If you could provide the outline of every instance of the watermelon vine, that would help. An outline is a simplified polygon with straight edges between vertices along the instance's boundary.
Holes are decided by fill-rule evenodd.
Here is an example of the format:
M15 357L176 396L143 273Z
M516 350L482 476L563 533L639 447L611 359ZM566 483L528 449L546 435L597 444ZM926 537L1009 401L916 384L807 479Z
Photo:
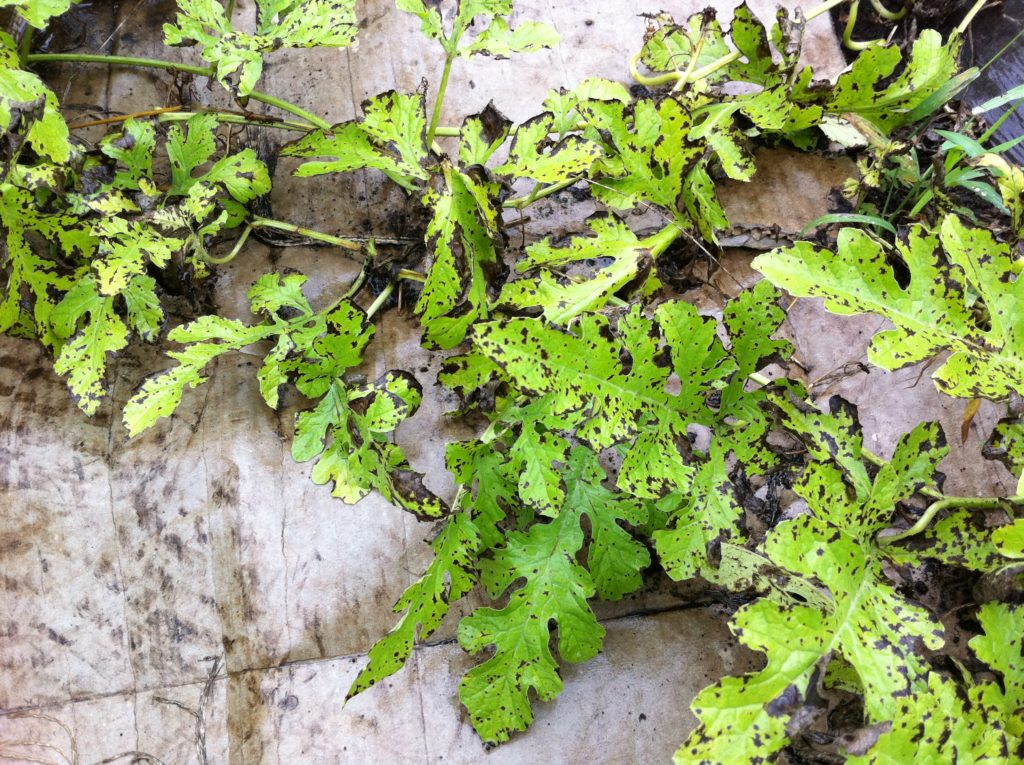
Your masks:
M345 503L374 492L436 527L433 562L396 602L397 625L374 645L347 696L365 692L400 669L458 601L477 588L489 600L460 621L457 641L478 663L460 680L459 697L482 741L498 744L530 727L536 706L563 691L562 667L600 654L605 632L591 604L633 594L658 570L679 581L700 577L738 603L729 625L742 644L766 656L763 670L721 679L692 700L697 729L680 735L677 763L762 763L785 757L857 763L1024 762L1024 617L1018 584L1001 599L966 593L957 606L973 633L967 650L951 651L943 615L907 587L914 571L1018 582L1024 557L1024 497L953 497L941 492L946 437L938 423L922 423L903 436L889 460L866 450L855 406L835 397L822 412L790 371L794 348L779 335L791 297L817 297L839 314L874 313L892 324L873 337L868 360L886 370L934 359L933 383L946 396L1006 402L1024 393L1024 282L1020 282L1024 174L970 124L954 125L928 171L917 165L916 145L976 72L959 70L965 29L982 2L949 35L924 29L910 48L870 43L835 81L820 81L799 58L806 21L844 3L835 0L764 23L743 3L725 28L710 9L681 20L658 15L628 68L641 89L595 78L549 93L533 118L516 125L491 106L453 126L440 125L445 90L463 58L520 55L558 44L557 32L539 21L512 22L513 0L396 0L438 47L439 93L386 91L364 101L360 117L337 125L258 89L265 55L283 47L349 46L359 30L356 0L256 0L255 26L236 29L234 2L183 0L163 28L166 45L194 46L199 65L132 57L32 53L31 38L0 33L0 204L4 244L0 259L0 332L41 342L84 416L94 414L107 396L109 360L134 341L168 345L166 368L154 369L120 413L132 437L172 416L221 355L259 348L258 384L267 406L277 409L285 385L308 401L294 421L291 455ZM688 246L714 252L729 222L715 188L721 178L758 184L754 146L783 143L811 152L831 142L856 153L861 173L843 188L849 208L820 220L815 236L758 256L752 266L766 278L727 303L720 319L703 315L672 288L672 269ZM392 242L342 239L259 214L272 182L264 157L244 146L228 152L215 138L222 123L268 125L294 133L280 154L296 159L296 178L369 170L386 176L425 212L417 258L400 267L381 254ZM358 373L378 315L401 279L416 289L423 347L445 355L438 381L461 402L455 415L481 425L476 438L447 445L446 464L458 486L452 497L432 494L393 436L397 425L415 414L428 381L396 368L369 382ZM285 111L285 119L226 109L127 116L94 145L76 136L36 67L58 61L179 70L219 82L235 100ZM211 313L169 327L166 283L204 279L245 251L249 234L270 229L300 234L359 258L363 271L337 302L317 306L304 291L306 275L265 273L248 290L252 321ZM511 215L572 186L601 207L569 236L516 247L508 234ZM1024 420L1009 411L983 449L1020 477L1024 468ZM69 9L72 0L0 0L34 29ZM799 500L786 514L757 518L751 487L790 487ZM661 227L636 231L631 211L655 212Z

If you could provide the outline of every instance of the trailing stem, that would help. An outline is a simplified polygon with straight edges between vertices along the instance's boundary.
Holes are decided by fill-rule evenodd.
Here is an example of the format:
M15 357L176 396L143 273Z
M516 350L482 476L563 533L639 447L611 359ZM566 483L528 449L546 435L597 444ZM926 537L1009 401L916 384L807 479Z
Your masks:
M86 54L30 54L24 58L27 64L40 63L89 63L106 65L133 66L188 73L205 77L212 77L214 73L213 67L202 67L164 60L139 57ZM296 105L284 100L259 91L251 91L248 98L282 110L299 117L315 127L326 130L331 129L329 123Z
M913 536L925 530L941 511L949 509L963 509L978 510L999 509L1008 505L1024 505L1024 496L1015 496L1004 498L945 497L932 503L911 527L901 532L889 535L879 536L878 541L882 544L891 544Z
M453 51L446 50L445 61L441 80L436 98L429 128L427 134L426 143L430 145L437 134L438 124L440 120L445 95L448 84L455 55Z

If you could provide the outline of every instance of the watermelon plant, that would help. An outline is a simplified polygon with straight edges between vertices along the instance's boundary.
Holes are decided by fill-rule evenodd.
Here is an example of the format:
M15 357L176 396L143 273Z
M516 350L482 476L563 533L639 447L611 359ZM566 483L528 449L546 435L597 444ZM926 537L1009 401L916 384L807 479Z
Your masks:
M290 385L309 403L295 417L291 455L345 503L374 492L436 527L431 564L394 605L398 623L374 645L347 696L365 692L398 670L460 600L476 589L489 601L460 620L458 643L479 660L460 681L459 696L480 739L496 745L529 728L536 705L563 691L562 667L601 653L605 632L592 606L637 592L658 570L677 581L699 578L731 597L733 634L766 659L759 672L721 679L692 701L698 724L675 754L678 763L1024 761L1024 612L1020 605L1024 497L947 497L938 468L949 447L938 423L922 423L903 436L889 460L866 450L855 407L835 397L822 412L790 370L794 348L777 334L786 318L782 296L819 297L836 314L873 313L891 322L871 340L869 361L888 370L938 358L932 379L943 394L1008 402L1024 391L1024 286L1020 286L1023 172L960 125L945 133L943 172L922 173L915 151L975 70L959 71L964 31L983 1L948 35L925 29L909 48L870 43L835 81L819 81L800 58L805 23L844 2L831 0L804 14L782 10L766 25L743 3L725 28L710 9L682 20L659 14L629 65L638 89L595 78L549 93L535 117L515 125L491 106L453 126L440 125L446 89L462 58L520 55L558 44L557 32L540 22L512 23L513 0L396 0L438 47L437 96L390 90L365 100L361 117L336 125L257 88L265 55L282 47L350 46L359 30L356 0L256 0L255 24L236 29L234 1L184 0L162 29L168 46L193 46L204 65L122 56L33 53L31 31L69 9L72 0L0 0L28 24L21 40L0 32L0 205L4 230L0 331L43 343L83 415L93 415L106 397L109 360L135 339L168 346L166 369L153 369L122 410L132 437L170 417L223 354L259 348L258 389L271 409ZM818 221L818 235L756 257L753 267L767 277L727 303L719 320L702 314L672 287L672 273L687 246L713 252L729 222L715 189L721 177L757 184L754 146L768 143L815 151L831 141L858 152L863 174L846 185L852 208ZM419 271L391 264L384 241L343 239L263 216L271 173L253 148L223 149L214 131L222 123L272 126L294 133L280 154L297 159L296 178L369 170L383 174L424 211ZM424 347L445 356L437 380L461 402L453 416L482 424L476 438L447 445L446 464L458 487L451 497L433 495L393 435L421 404L423 380L399 368L368 382L358 372L379 315L401 279L415 286ZM36 66L60 61L166 69L217 80L243 108L251 100L288 113L280 120L244 109L126 115L95 145L75 136ZM336 303L314 305L301 274L265 273L248 290L252 322L211 312L168 327L168 283L201 280L244 251L251 232L288 231L359 257L364 269ZM600 205L572 236L513 247L510 216L572 186ZM983 450L1020 476L1024 467L1024 420L1008 415ZM782 486L799 498L786 512L765 513L754 492L766 487L773 502ZM947 643L950 596L970 647ZM956 592L928 599L909 585L923 576ZM663 225L653 232L630 226L634 210L657 213Z

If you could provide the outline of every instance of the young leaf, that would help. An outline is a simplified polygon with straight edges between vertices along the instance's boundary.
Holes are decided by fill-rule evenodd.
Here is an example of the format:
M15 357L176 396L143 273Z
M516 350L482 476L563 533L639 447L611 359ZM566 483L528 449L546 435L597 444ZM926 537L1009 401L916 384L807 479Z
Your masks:
M432 2L428 5L426 0L396 0L397 6L400 10L416 15L422 21L422 31L425 36L434 39L441 39L444 33L442 17L437 3Z
M496 173L508 176L512 179L524 177L543 183L556 183L584 176L596 160L603 155L599 145L578 135L572 135L556 140L548 138L555 128L555 117L550 113L543 113L518 126L515 132L507 161L495 169Z
M913 111L950 81L958 71L957 61L963 38L954 32L944 45L938 31L927 29L922 31L914 42L910 58L900 74L894 78L890 77L901 62L902 55L898 46L871 46L856 58L849 71L838 78L827 109L834 113L855 113L867 119L887 134L908 122Z
M56 96L37 75L21 69L18 51L13 39L5 32L0 31L0 137L17 152L22 141L27 142L37 154L58 163L66 162L70 157L69 130L60 112ZM28 13L30 23L40 26L36 22L50 14L45 8L31 4L20 9L23 14ZM5 154L0 157L0 180L6 173L6 166L13 159ZM15 129L20 135L11 134Z
M72 5L80 0L0 0L0 8L13 7L18 14L34 27L41 30L45 27L50 18L66 13Z
M483 172L463 172L446 163L442 167L443 184L440 189L428 191L423 200L434 211L426 233L428 249L432 255L432 264L416 308L424 327L424 343L429 347L448 349L460 343L473 323L488 316L487 275L499 267L498 249L501 238L499 231L500 206L498 202L499 184L487 179Z
M5 224L5 256L0 259L0 265L8 272L0 303L0 331L28 337L35 336L48 348L54 348L59 342L52 332L50 315L62 295L75 285L75 278L60 271L56 263L37 254L27 238L32 232L47 240L59 242L65 252L83 254L91 253L96 244L80 221L71 215L49 214L39 209L31 191L8 184L0 184L0 213Z
M1019 478L1024 472L1024 421L1018 418L1004 418L999 421L983 447L982 453L985 458L997 460L1003 463L1014 476Z
M908 243L897 243L897 253L909 270L910 282L905 288L899 283L881 244L857 229L842 229L836 254L804 242L757 257L753 266L776 284L799 296L824 297L827 309L843 314L874 312L892 321L896 328L876 333L869 350L870 361L886 369L898 369L948 350L954 354L932 375L937 387L947 394L969 398L1003 399L1012 391L1024 388L1024 336L1011 317L1021 315L1024 285L1012 279L1014 257L1007 246L996 241L988 231L966 227L954 216L948 216L941 226L941 242L950 263L947 267L940 256L939 236L918 225L911 228ZM979 295L987 308L989 325L986 329L972 309L968 290Z
M68 339L62 346L54 366L56 373L67 376L68 386L77 405L88 415L95 414L106 393L106 358L108 353L115 353L125 347L128 341L128 328L114 310L113 299L102 294L99 286L94 279L87 277L79 281L53 310L51 318L56 336Z
M349 689L346 701L401 669L411 654L415 642L425 640L437 629L452 604L469 593L477 582L476 565L477 552L480 542L479 533L465 512L452 517L431 544L436 555L424 575L408 587L394 607L395 612L404 613L397 625L370 649L367 663Z
M488 55L497 58L507 58L516 53L531 53L547 48L553 48L560 42L560 36L554 28L544 22L525 22L512 29L504 17L496 17L470 44L460 47L459 53L464 59L480 54Z
M640 241L622 220L611 214L597 214L586 221L594 236L573 237L565 247L555 247L548 238L527 248L525 257L516 265L519 271L540 269L538 277L518 280L505 284L497 303L504 307L523 309L540 308L547 320L555 324L563 324L586 311L599 310L618 292L629 284L643 284L647 279L653 264L651 249L656 242L648 240ZM579 263L606 258L612 260L589 278L576 280L571 277L559 275L556 270Z
M350 504L358 501L376 489L387 501L397 504L423 519L443 517L446 509L442 502L422 485L422 475L414 472L398 446L388 440L388 435L403 421L414 414L422 399L422 391L415 379L406 372L392 370L373 383L348 389L340 382L334 382L316 407L297 415L293 458L300 462L316 460L310 476L317 485L333 483L332 494Z
M179 11L173 24L164 24L164 41L169 45L202 45L201 56L214 67L217 79L237 96L243 98L251 92L262 74L263 55L281 48L346 47L356 39L357 27L354 9L355 0L256 0L257 22L253 35L235 30L219 0L178 0Z
M208 169L196 177L195 171L210 161L216 150L214 130L217 124L215 115L198 114L190 118L183 129L180 125L173 126L168 133L166 150L171 164L172 180L168 195L184 196L198 184L220 185L238 202L248 202L269 192L272 185L266 165L258 159L254 151L248 148L218 160Z
M378 169L408 191L416 190L422 181L429 177L425 167L427 159L425 106L423 94L409 95L392 90L366 100L362 105L364 119L339 124L328 130L315 130L282 148L282 155L305 158L325 156L329 159L303 162L295 171L295 176L304 177L369 168Z
M185 387L196 388L208 379L202 375L205 368L220 355L237 350L269 337L273 332L273 328L264 326L248 327L238 321L215 316L205 316L175 329L167 336L170 341L187 344L182 351L168 351L167 356L179 363L168 371L149 378L124 406L122 417L131 438L152 426L161 418L171 416L180 403Z
M610 152L609 156L594 164L591 175L598 181L591 186L596 199L614 209L630 210L645 201L675 214L683 190L685 176L704 154L703 147L689 140L689 133L693 125L689 109L683 102L673 97L667 97L659 101L641 100L629 107L618 101L589 101L580 105L579 110L587 128L584 135L593 140L603 140Z

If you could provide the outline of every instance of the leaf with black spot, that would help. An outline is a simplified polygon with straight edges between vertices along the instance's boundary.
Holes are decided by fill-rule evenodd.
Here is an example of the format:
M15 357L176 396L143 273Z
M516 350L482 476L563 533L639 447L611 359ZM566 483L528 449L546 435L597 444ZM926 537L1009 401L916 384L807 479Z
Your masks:
M201 56L214 67L217 79L237 96L243 98L253 90L262 73L264 54L283 48L346 47L353 43L358 32L354 0L256 0L256 26L251 34L235 29L222 4L216 0L179 0L175 22L163 25L164 39L167 45L201 45Z
M451 517L431 544L435 556L424 575L407 588L395 606L393 611L404 614L395 627L375 643L368 653L367 662L349 689L346 699L350 699L401 669L411 655L414 644L426 640L439 626L453 603L468 594L476 584L477 553L480 542L479 533L467 513L460 513Z
M1024 388L1024 330L1016 319L1024 312L1024 282L1013 278L1015 257L1008 246L997 241L988 230L965 227L956 216L949 215L935 234L920 226L911 227L908 243L897 243L895 252L908 268L911 279L905 287L898 281L884 246L862 230L847 228L842 230L834 253L804 242L757 257L753 266L777 285L800 297L824 297L826 308L837 314L872 313L887 318L896 326L876 333L868 350L871 362L892 371L948 351L952 354L932 376L938 390L957 397L1001 399ZM980 297L988 316L983 317L974 309L974 295Z
M370 168L379 170L408 191L414 191L429 177L426 167L429 152L426 146L426 121L424 96L420 94L405 94L391 90L362 102L363 118L339 124L327 130L317 129L282 148L281 155L308 159L295 170L295 176L305 177Z
M424 202L433 212L426 233L427 246L431 256L431 265L416 310L424 327L424 343L427 347L446 349L459 344L474 323L488 318L488 275L500 268L499 250L502 245L500 221L499 183L489 180L483 172L464 172L444 162L441 175L436 177L436 187L425 193Z

